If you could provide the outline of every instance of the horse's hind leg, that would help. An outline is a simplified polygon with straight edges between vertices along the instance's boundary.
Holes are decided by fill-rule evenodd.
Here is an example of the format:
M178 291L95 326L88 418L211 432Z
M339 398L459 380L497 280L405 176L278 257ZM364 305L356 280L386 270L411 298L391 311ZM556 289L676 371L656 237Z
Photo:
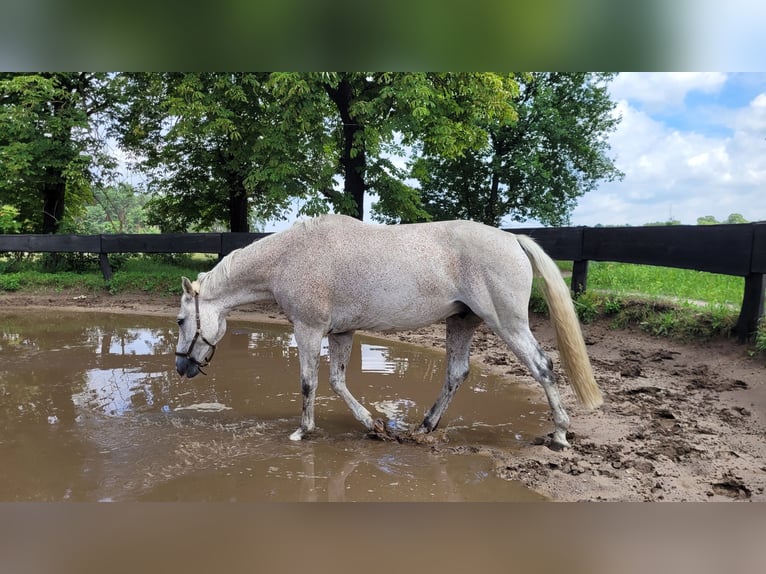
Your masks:
M475 330L482 320L470 311L465 317L455 315L447 318L446 325L447 377L444 385L434 404L427 413L421 425L416 432L429 432L435 429L458 388L468 375L470 365L469 362L471 342Z
M296 441L300 440L307 434L315 429L314 409L318 378L318 367L323 333L319 330L296 324L294 332L298 348L301 378L301 390L303 401L301 420L301 426L288 437Z
M566 438L566 433L570 424L570 420L561 402L551 359L546 355L529 329L527 320L515 322L515 329L489 324L491 329L502 338L520 360L530 371L532 375L542 386L546 395L554 420L555 427L552 442L554 448L561 448L570 446Z
M330 385L334 392L344 400L352 412L355 418L359 421L369 430L373 429L373 419L370 412L351 394L346 385L346 372L352 348L353 331L344 333L328 335L330 363Z

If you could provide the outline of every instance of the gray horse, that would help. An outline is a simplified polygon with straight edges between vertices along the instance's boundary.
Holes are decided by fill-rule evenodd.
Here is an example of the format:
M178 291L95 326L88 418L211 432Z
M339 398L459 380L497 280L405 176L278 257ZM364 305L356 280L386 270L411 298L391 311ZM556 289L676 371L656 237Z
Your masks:
M542 277L563 368L581 404L596 409L603 401L596 384L568 289L556 265L532 239L473 222L457 221L389 226L364 224L346 216L330 215L302 222L227 255L209 272L200 274L195 282L183 277L176 364L179 375L194 377L211 361L216 345L225 334L227 314L240 305L260 301L275 301L293 325L299 353L303 407L300 427L289 437L298 441L315 428L314 410L321 342L329 338L330 386L345 401L356 419L371 431L379 424L348 390L345 379L354 330L386 331L418 328L446 319L447 378L444 386L416 433L429 432L436 428L449 403L469 371L469 354L473 333L482 321L507 344L545 390L554 420L553 446L566 447L569 418L561 403L551 362L529 330L528 308L533 272Z

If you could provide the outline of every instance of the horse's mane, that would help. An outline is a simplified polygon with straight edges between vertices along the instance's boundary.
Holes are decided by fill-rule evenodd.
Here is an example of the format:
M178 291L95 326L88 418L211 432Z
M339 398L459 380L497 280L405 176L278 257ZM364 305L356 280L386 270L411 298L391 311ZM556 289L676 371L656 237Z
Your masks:
M211 290L216 291L225 288L225 284L230 280L231 272L236 258L238 258L243 251L252 247L256 244L268 240L270 237L266 237L241 248L232 251L221 259L210 271L199 273L197 280L201 286L204 285Z

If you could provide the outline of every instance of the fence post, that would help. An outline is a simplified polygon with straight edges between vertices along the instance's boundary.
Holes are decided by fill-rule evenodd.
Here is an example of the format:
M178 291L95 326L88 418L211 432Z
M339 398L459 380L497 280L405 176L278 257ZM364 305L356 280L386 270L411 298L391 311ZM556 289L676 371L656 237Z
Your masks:
M584 292L587 287L587 277L589 262L588 260L574 260L571 281L571 289L575 296Z
M745 285L742 305L740 314L735 329L740 341L746 340L752 337L756 332L759 319L764 315L764 291L766 287L766 283L764 279L766 275L759 273L752 273L745 277Z
M110 281L113 275L109 261L106 253L101 252L99 255L99 261L101 270L105 281Z
M99 235L99 262L103 277L105 281L110 281L113 276L112 270L109 262L107 253L104 251L103 240L103 235Z

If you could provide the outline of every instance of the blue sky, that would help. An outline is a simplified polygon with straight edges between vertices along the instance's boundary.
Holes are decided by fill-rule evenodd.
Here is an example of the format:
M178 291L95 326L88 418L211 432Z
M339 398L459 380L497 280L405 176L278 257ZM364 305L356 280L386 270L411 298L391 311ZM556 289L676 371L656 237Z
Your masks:
M610 138L612 156L626 177L621 181L603 184L596 190L584 196L572 214L572 225L621 224L640 225L647 222L667 220L671 216L685 224L695 224L699 216L710 215L723 220L731 213L740 213L749 221L766 220L766 73L693 73L622 73L614 80L610 89L622 121Z

